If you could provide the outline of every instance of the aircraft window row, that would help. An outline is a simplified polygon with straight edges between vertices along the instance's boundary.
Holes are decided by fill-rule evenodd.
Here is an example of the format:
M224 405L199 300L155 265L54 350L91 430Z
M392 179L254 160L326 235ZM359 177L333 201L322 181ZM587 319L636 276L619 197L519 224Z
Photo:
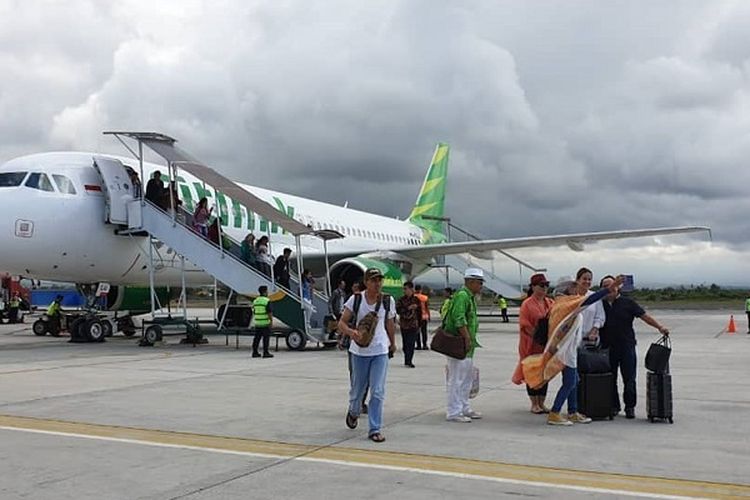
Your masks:
M395 243L409 244L418 245L418 239L414 238L395 235L380 232L358 229L360 228L353 228L336 224L322 223L313 221L311 224L314 229L319 230L324 229L335 230L344 235L387 241Z
M77 193L72 181L67 177L63 175L59 174L51 174L56 183L59 191L64 194L68 194L73 195L77 194Z
M27 174L27 172L6 172L4 173L0 173L0 187L13 187L20 186Z
M25 186L31 188L49 192L54 192L54 189L47 175L43 173L32 173L26 181Z

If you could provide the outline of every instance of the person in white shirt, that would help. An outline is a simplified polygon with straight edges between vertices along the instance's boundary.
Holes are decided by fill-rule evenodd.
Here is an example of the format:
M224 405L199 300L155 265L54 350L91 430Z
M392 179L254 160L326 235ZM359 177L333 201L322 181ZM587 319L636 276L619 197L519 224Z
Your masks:
M582 313L582 329L583 337L593 342L598 342L599 338L599 331L603 326L606 320L606 315L604 309L603 302L600 301L587 308ZM577 293L587 297L594 293L590 290L592 285L593 275L592 271L585 267L581 267L576 274L576 283L578 287Z
M351 356L351 385L349 395L349 406L346 417L346 425L351 429L355 429L362 409L362 400L369 383L370 396L368 408L369 429L368 436L373 442L382 442L386 440L381 432L384 396L388 361L395 351L395 303L392 297L382 294L383 273L377 268L370 268L365 271L365 292L351 296L344 305L344 310L338 325L339 332L351 338L349 349ZM377 318L372 339L366 346L361 345L364 339L356 327L370 312L374 312Z

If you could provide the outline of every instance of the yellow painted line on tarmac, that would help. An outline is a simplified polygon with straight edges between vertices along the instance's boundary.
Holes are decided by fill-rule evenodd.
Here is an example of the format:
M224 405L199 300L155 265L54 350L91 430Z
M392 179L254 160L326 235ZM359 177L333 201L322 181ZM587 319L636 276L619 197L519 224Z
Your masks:
M653 477L514 464L452 457L404 453L391 451L358 449L335 446L318 446L232 437L94 424L38 418L0 415L0 429L146 445L269 458L284 459L411 472L477 480L484 480L530 486L627 496L647 496L657 498L750 498L750 485L724 483Z

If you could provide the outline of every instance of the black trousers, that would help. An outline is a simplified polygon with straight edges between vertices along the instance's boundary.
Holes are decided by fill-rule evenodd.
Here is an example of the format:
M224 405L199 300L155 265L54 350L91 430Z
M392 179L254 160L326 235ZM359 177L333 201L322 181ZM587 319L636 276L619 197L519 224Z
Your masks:
M18 316L19 308L10 307L8 311L8 315L9 323L14 323L18 322Z
M402 346L404 353L404 359L405 365L409 365L413 363L413 359L415 347L415 343L417 339L418 333L419 333L417 329L401 329L402 341Z
M419 331L416 337L416 349L428 349L427 336L427 330L428 320L420 320L420 324Z
M616 408L619 412L620 406L620 400L617 380L617 376L618 367L622 377L624 386L623 397L625 408L635 408L637 400L636 385L637 361L636 348L634 344L633 346L610 346L610 362L613 375L613 401L616 402Z
M503 308L501 311L502 319L503 322L508 323L509 321L509 319L507 313L507 308Z
M747 329L749 334L750 332L750 311L747 311L746 314L747 314L748 322L748 327Z
M270 333L271 333L270 326L266 327L256 327L255 335L254 335L252 347L253 353L258 353L258 348L262 338L263 344L263 350L264 354L269 353Z

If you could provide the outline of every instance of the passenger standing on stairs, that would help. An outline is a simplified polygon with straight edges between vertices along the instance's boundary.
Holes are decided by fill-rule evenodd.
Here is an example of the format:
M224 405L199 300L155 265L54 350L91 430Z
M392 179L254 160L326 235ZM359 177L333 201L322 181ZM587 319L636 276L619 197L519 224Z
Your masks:
M257 240L256 247L256 254L257 258L258 266L262 273L269 277L271 276L271 266L269 263L269 240L268 236L264 235Z
M243 240L241 244L241 254L242 260L251 266L256 267L255 238L254 233L249 233Z
M253 311L255 326L255 331L252 348L252 358L262 357L258 350L261 338L263 342L263 358L270 358L274 357L269 351L270 336L273 317L272 308L268 294L268 287L262 284L258 289L259 295L253 302Z
M212 212L213 206L209 209L207 205L207 197L202 197L199 201L193 215L193 225L196 231L206 238L208 237L208 221Z
M274 265L274 276L277 283L287 289L290 289L290 275L289 260L292 252L291 248L284 248L283 254L278 257Z
M309 302L312 302L313 289L314 283L314 279L312 273L309 269L305 269L303 273L302 279L301 294L303 299Z
M161 172L157 170L149 180L147 184L145 196L146 199L159 207L163 209L162 201L165 190L164 184L161 177Z

